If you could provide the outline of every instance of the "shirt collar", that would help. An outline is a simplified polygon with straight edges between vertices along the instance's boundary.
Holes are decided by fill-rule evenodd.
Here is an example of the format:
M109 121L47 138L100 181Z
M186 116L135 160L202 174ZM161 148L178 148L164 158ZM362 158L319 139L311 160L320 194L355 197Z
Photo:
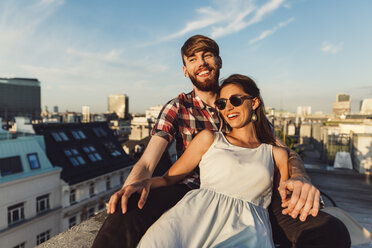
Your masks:
M194 107L202 109L202 110L206 108L207 105L198 97L200 96L197 96L195 91L194 89L191 93L191 96Z
M216 111L218 110L213 107L208 105L201 100L199 96L196 95L195 89L191 92L191 96L193 103L194 106L203 110L204 109L213 110L211 111Z

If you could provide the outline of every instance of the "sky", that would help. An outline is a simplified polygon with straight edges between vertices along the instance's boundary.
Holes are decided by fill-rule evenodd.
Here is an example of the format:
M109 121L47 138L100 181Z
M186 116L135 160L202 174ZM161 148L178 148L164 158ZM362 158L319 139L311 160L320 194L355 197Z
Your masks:
M107 95L123 93L129 96L129 112L143 114L148 107L165 103L182 92L192 91L192 83L183 75L180 48L189 37L196 34L202 34L213 38L219 44L223 66L221 70L221 80L236 72L253 78L259 87L266 106L295 112L298 106L311 106L313 112L331 113L337 93L351 94L353 112L358 112L360 100L372 97L372 0L226 0L184 1L164 0L152 1L138 0L134 1L62 0L0 0L0 77L16 77L37 78L41 83L41 93L42 109L58 106L60 111L80 111L83 105L89 105L92 112L107 112Z

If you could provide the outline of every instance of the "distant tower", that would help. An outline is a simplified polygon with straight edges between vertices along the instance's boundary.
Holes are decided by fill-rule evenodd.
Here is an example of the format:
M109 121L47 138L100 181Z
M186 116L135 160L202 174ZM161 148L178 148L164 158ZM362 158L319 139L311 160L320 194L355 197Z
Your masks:
M54 106L53 109L54 113L58 113L59 111L59 110L58 106Z
M127 119L129 114L129 97L125 94L112 94L108 96L108 111L109 113L113 113L115 112L119 118L123 119Z
M360 110L360 114L365 114L363 115L372 114L372 98L368 98L370 99L363 99L361 102Z
M337 95L336 103L335 101L333 104L333 113L335 116L336 117L343 117L343 118L348 114L350 114L351 110L351 99L350 95L343 93L341 93Z
M85 123L90 122L90 107L88 106L82 106L82 122Z

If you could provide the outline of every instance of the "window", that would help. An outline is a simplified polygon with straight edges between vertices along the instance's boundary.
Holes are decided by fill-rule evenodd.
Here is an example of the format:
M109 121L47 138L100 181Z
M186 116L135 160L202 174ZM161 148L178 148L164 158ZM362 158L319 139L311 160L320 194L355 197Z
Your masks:
M52 137L53 137L56 142L61 142L62 140L62 139L58 133L56 132L51 132Z
M80 136L82 139L86 139L86 135L81 131L79 130L77 131Z
M84 212L82 212L80 218L81 218L81 222L85 221L86 219L87 221L87 213L84 209Z
M95 215L94 211L95 213L95 209L96 208L92 207L88 209L88 218L89 218Z
M50 239L50 230L43 232L37 235L37 245L38 245Z
M8 207L8 225L9 225L20 222L20 221L24 220L24 203L21 203Z
M68 141L69 139L66 134L62 131L58 132L58 133L62 139L64 141Z
M36 198L36 206L37 212L38 214L50 209L49 196L49 194L45 194L47 195L43 195Z
M109 143L104 143L104 145L109 154L114 157L121 156L121 153L117 147L111 142L107 142Z
M75 140L80 140L81 139L79 134L75 131L71 131L71 133Z
M99 137L106 137L107 135L107 134L103 129L102 127L93 127L92 129L96 136Z
M86 139L86 135L80 130L72 130L71 133L75 140Z
M68 149L64 150L65 155L69 158L69 160L73 166L76 166L86 164L85 160L83 158L80 154L78 150L74 148L70 149Z
M22 242L24 243L21 243L13 247L14 248L25 248L25 243L27 242Z
M111 182L110 177L107 177L106 180L106 190L110 190L111 188Z
M94 146L88 145L90 146L84 146L83 149L86 154L92 162L101 161L102 159L101 155L97 152Z
M22 172L23 170L22 164L19 156L15 156L13 157L1 158L0 161L0 166L1 176L5 176L13 174Z
M34 154L28 154L27 156L30 166L31 169L36 169L40 168L40 165L37 153L32 153Z
M95 194L95 184L94 183L90 183L89 188L89 193L90 197L93 197Z
M77 190L74 189L70 190L70 198L69 196L70 200L70 205L72 205L76 203L76 191Z
M53 137L56 142L68 141L69 139L66 134L62 131L53 131L55 132L51 132L52 137Z
M70 217L69 220L69 228L70 228L76 225L76 216L72 216L74 217Z

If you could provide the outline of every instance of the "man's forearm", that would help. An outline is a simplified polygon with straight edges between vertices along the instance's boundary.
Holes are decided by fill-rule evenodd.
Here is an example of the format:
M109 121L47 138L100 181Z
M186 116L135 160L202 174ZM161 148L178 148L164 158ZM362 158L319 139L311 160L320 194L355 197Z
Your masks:
M167 140L161 137L157 136L152 136L143 154L136 164L134 165L132 170L129 175L124 184L123 187L152 177L152 174L154 170L165 150L168 144Z
M133 167L130 173L124 183L123 187L145 179L151 178L152 174L152 173L146 166L142 164L137 162Z
M286 149L288 153L288 165L289 175L290 179L297 179L306 181L311 182L310 177L306 174L306 170L305 169L304 164L300 156L294 151L288 148L284 142L276 135L275 134L276 140L276 145L282 147Z
M291 179L296 179L305 180L309 182L311 181L309 176L307 174L305 169L304 164L301 158L295 151L288 149L289 150L288 159L288 163L289 175Z

